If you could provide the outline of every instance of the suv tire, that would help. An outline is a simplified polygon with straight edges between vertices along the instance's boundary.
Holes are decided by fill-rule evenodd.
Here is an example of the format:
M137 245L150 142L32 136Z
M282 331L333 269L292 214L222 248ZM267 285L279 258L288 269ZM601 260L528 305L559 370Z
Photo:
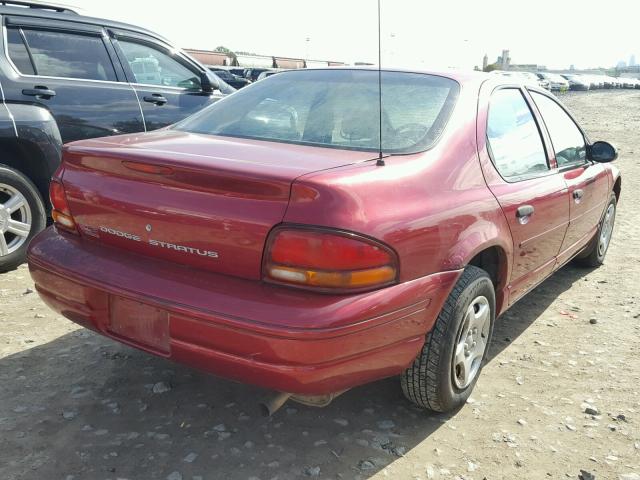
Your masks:
M446 301L438 317L432 330L428 333L422 350L413 363L401 376L401 386L406 397L419 407L438 412L446 412L456 409L465 403L474 387L486 360L495 321L495 293L493 284L487 272L475 266L467 266Z
M31 239L46 227L46 216L44 203L36 187L26 176L14 169L0 164L0 273L14 269L25 261L27 248Z

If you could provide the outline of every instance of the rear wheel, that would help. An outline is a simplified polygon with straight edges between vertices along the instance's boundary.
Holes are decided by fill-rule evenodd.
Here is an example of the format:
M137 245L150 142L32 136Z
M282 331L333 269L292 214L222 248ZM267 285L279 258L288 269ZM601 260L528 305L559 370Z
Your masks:
M10 271L24 262L29 241L46 226L46 218L44 204L36 188L30 180L21 173L9 167L0 166L0 272Z
M404 394L411 401L420 407L439 412L451 411L465 403L477 380L485 361L492 334L495 316L495 294L493 284L488 274L483 270L474 266L468 266L454 287L440 313L432 330L427 336L424 347L413 363L402 375L401 383Z
M617 199L614 193L611 193L605 212L601 220L596 234L585 251L575 258L575 262L580 265L587 267L598 267L602 265L609 247L613 231L617 206Z

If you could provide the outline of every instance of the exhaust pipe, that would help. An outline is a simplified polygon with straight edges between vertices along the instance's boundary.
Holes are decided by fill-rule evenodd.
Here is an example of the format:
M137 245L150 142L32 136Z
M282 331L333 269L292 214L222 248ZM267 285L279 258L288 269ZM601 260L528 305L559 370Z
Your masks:
M291 396L291 393L276 392L269 396L262 401L259 405L263 416L267 417L271 416L282 407Z
M290 399L294 402L313 407L326 407L337 397L348 390L342 390L342 391L321 395L300 395L281 392L277 392L268 397L260 403L260 409L264 417L272 416L277 411Z

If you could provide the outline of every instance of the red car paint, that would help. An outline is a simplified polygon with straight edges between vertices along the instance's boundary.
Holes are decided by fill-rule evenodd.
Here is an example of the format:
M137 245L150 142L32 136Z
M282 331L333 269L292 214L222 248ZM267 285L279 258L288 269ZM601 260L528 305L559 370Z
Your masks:
M32 241L28 263L39 294L50 307L79 324L122 342L222 376L286 392L305 394L329 393L400 373L415 359L442 306L465 266L487 249L497 254L496 289L498 314L583 249L595 233L606 202L620 174L613 166L589 163L569 172L558 172L554 158L549 158L552 174L512 184L504 180L496 170L487 151L486 130L489 97L500 81L482 76L444 74L461 84L459 98L447 125L434 147L422 153L387 157L384 166L376 165L374 153L185 133L171 130L72 143L65 148L64 162L56 177L63 182L71 212L81 229L78 236L52 226ZM270 230L279 225L308 225L358 233L383 243L397 253L400 274L395 285L371 291L347 294L326 294L268 284L261 280L265 244ZM535 206L535 214L525 226L516 221L515 210L524 203ZM160 319L150 331L140 333L132 318L149 315ZM575 206L570 196L575 188L589 190L583 201ZM161 167L156 175L135 167L136 163ZM547 132L542 132L547 151L553 152ZM114 311L125 318L115 329ZM99 230L105 225L113 226L113 233ZM174 247L149 243L152 238Z

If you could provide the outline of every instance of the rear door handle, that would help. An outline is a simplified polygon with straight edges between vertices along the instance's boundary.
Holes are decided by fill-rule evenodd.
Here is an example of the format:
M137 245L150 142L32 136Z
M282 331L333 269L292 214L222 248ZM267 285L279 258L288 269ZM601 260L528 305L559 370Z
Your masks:
M530 205L521 205L516 211L516 216L521 224L523 224L527 223L530 217L534 212L534 207Z
M161 106L167 103L167 99L163 96L159 94L153 94L149 96L144 96L143 99L145 102L152 103L156 105Z
M584 195L584 191L581 189L577 189L573 191L573 197L576 202L579 202L582 198Z
M21 94L28 96L32 96L40 98L48 99L56 96L56 91L52 90L45 86L37 86L32 89L23 89Z

